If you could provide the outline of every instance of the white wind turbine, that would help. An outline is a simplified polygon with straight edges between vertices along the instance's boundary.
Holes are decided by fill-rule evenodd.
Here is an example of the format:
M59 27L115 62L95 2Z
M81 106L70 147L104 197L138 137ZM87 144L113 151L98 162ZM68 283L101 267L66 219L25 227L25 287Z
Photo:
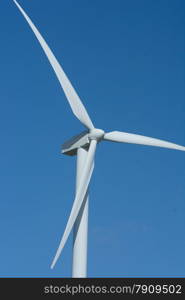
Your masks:
M87 261L87 247L88 225L88 189L94 166L94 159L97 143L104 141L109 141L125 143L137 144L160 147L185 151L185 147L169 142L149 137L124 132L114 131L107 133L100 129L95 128L85 108L66 75L49 47L29 17L17 2L16 0L13 0L28 23L34 33L46 55L59 81L72 110L75 115L87 129L87 130L74 137L63 145L62 153L69 155L77 155L76 193L75 198L69 218L57 251L50 268L54 267L61 253L73 228L74 239L73 246L73 264L72 277L86 277Z

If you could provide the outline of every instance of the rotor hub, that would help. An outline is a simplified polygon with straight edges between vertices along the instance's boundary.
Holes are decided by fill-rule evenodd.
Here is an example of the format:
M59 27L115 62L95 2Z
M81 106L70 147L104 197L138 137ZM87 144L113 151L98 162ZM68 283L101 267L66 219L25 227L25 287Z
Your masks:
M94 128L91 130L90 131L89 136L88 136L90 140L95 140L99 141L99 140L103 139L103 137L105 133L103 130Z

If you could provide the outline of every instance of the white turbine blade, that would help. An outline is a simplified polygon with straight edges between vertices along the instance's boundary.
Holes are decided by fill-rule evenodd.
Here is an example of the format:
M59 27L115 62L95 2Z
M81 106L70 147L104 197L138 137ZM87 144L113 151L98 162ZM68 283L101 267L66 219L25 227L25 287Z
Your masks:
M143 145L159 147L173 149L184 151L185 151L185 147L174 143L169 142L154 138L144 136L140 135L123 132L115 131L107 133L104 135L104 139L110 141L117 142L130 143Z
M51 265L52 269L55 265L63 249L71 231L75 222L79 212L88 188L92 174L94 165L94 158L97 142L96 140L92 140L90 144L90 147L88 152L87 157L83 171L80 183L77 189L77 192L75 198L69 218L63 235L59 245L58 249Z
M31 20L25 12L21 7L16 0L13 0L16 5L28 23L35 35L38 40L48 59L51 65L54 70L57 77L62 87L64 92L73 112L78 119L89 129L93 129L94 127L90 118L85 108L73 87L70 82L65 73L60 65L49 47Z

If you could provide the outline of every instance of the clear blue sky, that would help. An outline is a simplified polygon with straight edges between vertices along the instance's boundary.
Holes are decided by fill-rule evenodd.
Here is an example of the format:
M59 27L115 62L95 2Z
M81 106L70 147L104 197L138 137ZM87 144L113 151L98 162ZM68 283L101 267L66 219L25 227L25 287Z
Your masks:
M124 1L120 0L96 0L92 1L58 0L20 0L19 2L30 16L56 55L84 103L95 125L107 131L118 130L147 135L185 145L185 93L184 89L185 69L185 4L183 0L139 0ZM83 130L83 126L73 115L57 80L44 54L30 29L20 13L11 0L0 3L0 34L1 38L0 57L0 97L1 101L0 118L1 143L0 152L0 221L1 235L0 258L0 277L69 277L71 273L71 254L72 238L70 238L54 271L49 268L65 226L74 198L75 176L75 158L60 155L61 144L75 134ZM150 147L103 142L99 145L96 157L96 166L91 185L90 204L88 277L165 277L185 277L185 152Z

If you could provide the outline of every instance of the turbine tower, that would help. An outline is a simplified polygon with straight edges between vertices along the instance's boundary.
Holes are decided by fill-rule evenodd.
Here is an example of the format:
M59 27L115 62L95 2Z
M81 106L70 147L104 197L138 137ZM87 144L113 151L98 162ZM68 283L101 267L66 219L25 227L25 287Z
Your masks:
M13 0L31 28L47 57L59 81L71 108L73 113L86 128L86 130L63 144L62 153L70 156L77 155L76 192L75 197L69 218L58 248L55 256L51 265L51 269L55 266L71 232L73 229L73 264L72 277L87 277L87 249L88 227L88 190L94 167L94 158L97 144L102 141L106 141L126 143L136 144L159 147L185 151L185 147L180 145L158 139L135 134L117 131L106 133L103 130L95 128L83 104L53 53L40 33L31 20L16 0Z

